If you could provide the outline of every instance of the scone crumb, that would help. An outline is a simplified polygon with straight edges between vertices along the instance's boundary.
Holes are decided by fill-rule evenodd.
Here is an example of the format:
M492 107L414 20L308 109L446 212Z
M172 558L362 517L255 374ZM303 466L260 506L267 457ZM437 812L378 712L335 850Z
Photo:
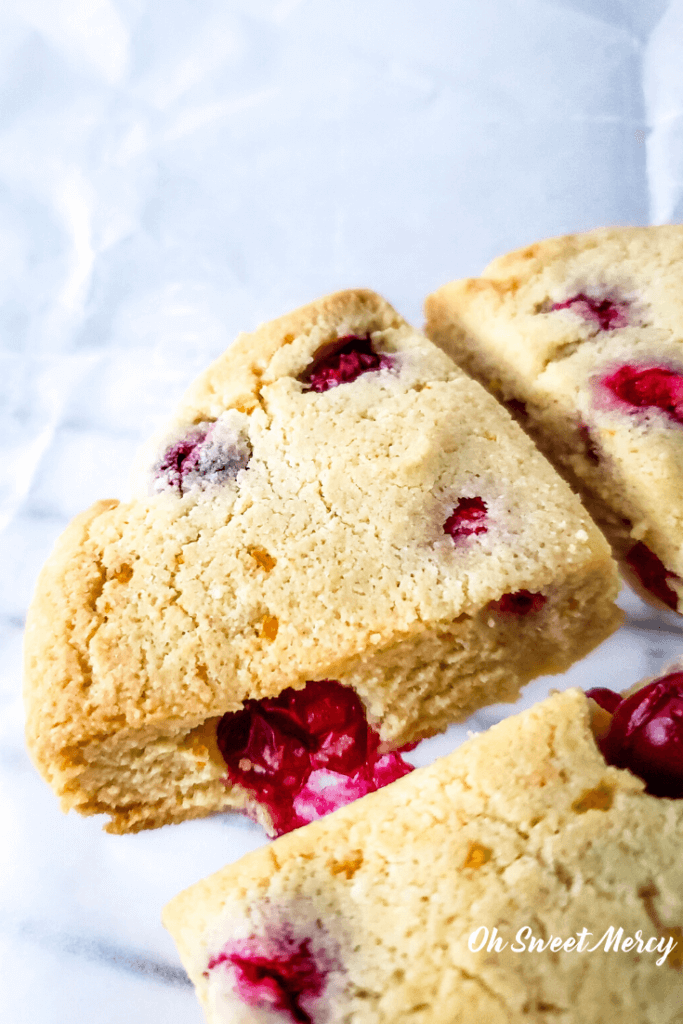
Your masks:
M259 636L269 641L273 641L277 635L279 627L279 621L276 616L266 615L262 620Z
M493 853L491 849L476 841L471 842L463 865L463 869L478 869L491 860Z
M133 575L133 568L128 564L122 564L118 570L113 573L113 579L122 584L129 582Z
M614 792L613 787L602 781L598 786L585 792L572 803L572 810L580 815L592 809L596 809L605 811L611 808L613 801Z
M249 553L259 567L268 572L272 570L276 564L276 559L272 556L262 547L250 547Z
M347 879L351 879L363 864L363 854L361 850L356 850L349 856L342 860L338 860L334 858L330 858L327 863L328 869L332 875L344 874Z

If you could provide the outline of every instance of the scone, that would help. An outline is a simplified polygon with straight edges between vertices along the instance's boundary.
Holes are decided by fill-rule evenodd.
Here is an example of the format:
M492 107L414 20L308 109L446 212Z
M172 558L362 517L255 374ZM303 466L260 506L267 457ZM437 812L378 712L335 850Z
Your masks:
M251 854L178 895L163 914L210 1024L624 1024L677 1024L681 1021L683 946L683 801L648 794L635 774L608 765L597 746L591 726L592 710L601 734L609 730L609 716L580 691L571 689L506 720L429 766ZM670 702L683 705L682 673L674 686L668 683ZM659 701L649 720L667 721L667 708Z
M555 466L583 496L588 508L607 533L632 582L648 596L674 610L683 611L683 304L683 225L602 230L543 241L493 261L479 279L451 282L426 300L427 334L513 411Z
M192 385L174 421L151 448L136 500L100 502L70 524L42 572L26 628L27 736L34 761L69 809L110 815L109 831L126 832L231 808L246 808L272 833L284 832L410 771L398 750L488 703L515 698L521 685L540 673L563 671L618 626L617 577L608 546L578 501L507 413L440 350L411 328L379 297L363 290L336 294L243 336Z

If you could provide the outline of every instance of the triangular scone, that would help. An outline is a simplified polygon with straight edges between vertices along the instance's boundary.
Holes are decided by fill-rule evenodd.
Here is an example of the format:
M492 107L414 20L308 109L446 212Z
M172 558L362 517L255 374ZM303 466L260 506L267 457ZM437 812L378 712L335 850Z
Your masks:
M668 607L683 612L683 314L680 299L683 282L683 225L640 228L612 228L547 240L494 260L478 279L456 281L441 288L426 299L427 334L510 408L564 476L582 493L591 512L607 532L632 581Z
M101 501L70 524L42 572L26 629L27 740L35 762L69 809L111 815L110 831L127 832L239 806L258 794L230 782L216 738L220 717L313 680L337 680L359 694L372 728L367 738L355 720L356 752L367 742L376 754L438 731L485 704L515 698L521 685L540 673L562 671L617 628L617 576L606 543L572 493L505 411L441 352L370 291L336 293L242 337L193 384L174 423L148 459L147 495L127 503ZM222 730L224 752L239 731L247 754L232 759L233 782L254 769L255 738L244 738L245 721L230 719ZM346 740L316 719L316 764L338 769ZM278 738L271 760L288 757ZM310 707L291 726L298 736ZM275 719L291 713L276 705Z
M642 782L628 771L607 766L592 737L589 702L581 691L569 690L509 718L429 766L241 859L175 897L163 915L211 1024L308 1021L317 1024L548 1024L559 1020L565 1024L663 1024L680 1020L683 953L683 802L645 794Z

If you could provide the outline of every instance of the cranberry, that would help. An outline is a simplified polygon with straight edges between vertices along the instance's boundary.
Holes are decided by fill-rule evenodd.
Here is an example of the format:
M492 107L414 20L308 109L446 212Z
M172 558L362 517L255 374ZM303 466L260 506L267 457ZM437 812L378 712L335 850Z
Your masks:
M413 770L398 752L380 754L378 734L368 725L362 703L354 691L333 680L308 681L303 690L286 689L278 697L261 700L247 700L241 711L225 714L218 725L217 741L227 766L229 780L246 788L257 801L268 809L275 833L279 835L316 819L333 810L380 788Z
M683 672L675 672L651 683L619 703L614 711L609 731L599 744L607 762L619 768L627 768L646 782L646 791L652 795L679 798L683 797Z
M234 968L236 993L247 1005L257 1008L283 1012L294 1024L312 1024L312 1018L302 1004L322 993L326 980L326 974L320 969L310 951L308 939L298 944L286 935L277 941L260 939L252 935L250 939L229 943L220 953L209 960L208 967L210 971L223 964L229 964Z
M448 534L456 541L469 536L486 533L488 529L484 522L487 516L487 506L481 497L470 498L464 497L459 499L458 504L443 525L444 532Z
M504 594L498 601L491 602L493 609L503 614L521 616L539 611L545 604L547 600L546 596L540 593L533 593L524 589L517 592Z
M601 687L586 690L586 696L592 698L602 708L611 714L621 702L622 699L620 694L607 688Z
M668 607L676 611L678 606L678 595L667 583L667 578L676 579L680 578L667 569L655 553L650 550L645 544L639 541L626 553L625 560L632 570L644 588Z
M239 471L247 466L251 452L246 444L236 444L235 436L217 423L204 423L191 430L180 440L166 449L155 469L155 487L157 491L172 489L180 495L187 493L194 485L219 484L235 477Z
M554 304L550 307L550 311L570 309L580 315L585 320L597 323L600 329L605 331L625 327L629 322L628 312L629 308L629 303L606 298L598 299L581 292L563 302Z
M299 379L308 385L308 389L320 393L342 384L354 382L361 375L393 365L392 357L375 352L369 334L363 337L349 335L338 339L329 345L324 346L317 354L305 372Z
M183 478L196 463L198 450L205 439L208 431L208 424L191 431L177 443L167 448L156 468L157 481L165 488L172 488L182 495L183 491Z
M663 412L675 422L683 424L683 374L663 367L653 367L645 368L627 364L602 379L601 383L613 393L620 401L639 409L655 408Z

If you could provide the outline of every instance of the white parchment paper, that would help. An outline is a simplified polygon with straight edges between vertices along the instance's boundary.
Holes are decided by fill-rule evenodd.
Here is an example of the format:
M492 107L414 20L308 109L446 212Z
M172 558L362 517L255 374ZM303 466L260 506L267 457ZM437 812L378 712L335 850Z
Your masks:
M630 224L679 219L683 211L683 2L679 0L481 0L477 4L434 0L86 0L6 0L0 11L0 592L0 975L0 1019L57 1024L203 1019L158 919L162 904L179 889L264 841L256 826L227 816L129 837L106 836L96 820L61 815L56 800L28 763L22 737L20 645L24 616L40 565L69 518L98 498L123 495L135 449L167 414L193 376L243 331L332 290L359 284L379 290L418 326L424 295L451 278L477 273L493 256L541 237L613 223ZM525 702L541 698L551 685L627 685L680 653L680 628L672 616L656 616L626 592L629 626L565 676L529 686ZM421 746L415 758L424 763L465 737L465 726ZM467 726L481 729L511 708L488 709Z

